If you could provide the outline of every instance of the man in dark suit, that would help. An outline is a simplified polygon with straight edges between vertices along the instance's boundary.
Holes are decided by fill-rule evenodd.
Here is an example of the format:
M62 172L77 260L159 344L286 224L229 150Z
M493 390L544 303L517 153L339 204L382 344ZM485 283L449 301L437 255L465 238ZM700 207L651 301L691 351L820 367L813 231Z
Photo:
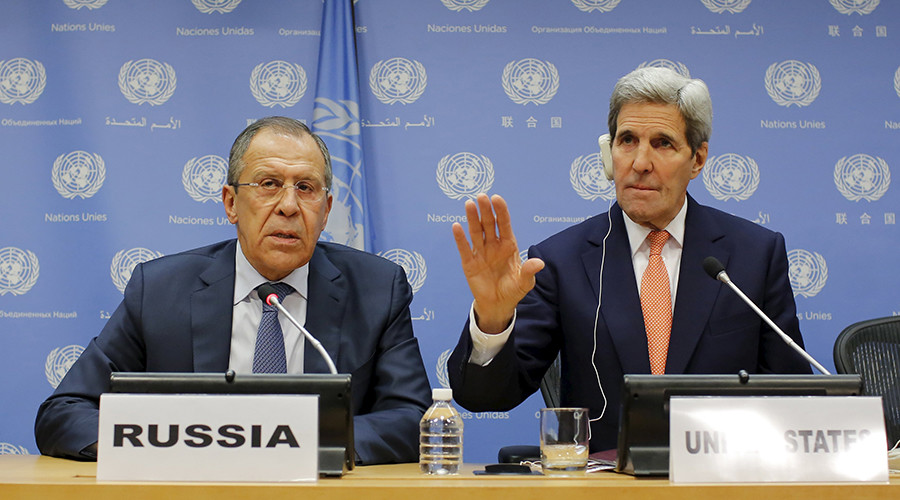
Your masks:
M736 373L742 369L748 372L810 373L809 364L789 347L730 290L704 273L702 260L713 255L727 266L732 280L801 346L802 342L790 281L784 239L780 234L695 202L687 193L688 183L699 175L707 158L712 116L711 101L705 84L662 68L640 68L619 80L611 98L608 124L612 138L611 155L617 200L609 211L563 231L530 248L528 261L521 263L504 199L483 194L466 204L471 247L460 224L454 224L453 231L474 300L469 321L448 363L450 384L457 402L473 412L510 410L536 391L543 375L558 355L561 361L561 406L589 407L592 427L591 452L615 448L624 373Z
M108 390L111 371L186 372L224 372L229 369L242 373L265 371L296 373L329 372L326 363L312 346L304 346L303 334L281 317L274 370L259 365L265 356L257 342L257 330L264 313L255 289L266 282L291 285L283 304L317 338L336 363L338 372L352 374L355 450L361 464L417 461L418 454L418 423L430 401L429 383L412 329L409 307L413 295L402 268L382 258L337 244L317 243L332 204L330 158L324 142L299 121L282 117L268 117L251 124L235 140L229 160L228 184L223 187L223 202L230 222L236 225L238 238L136 265L121 303L98 337L94 338L54 392L39 408L35 426L36 444L43 454L80 459L96 458L99 395Z

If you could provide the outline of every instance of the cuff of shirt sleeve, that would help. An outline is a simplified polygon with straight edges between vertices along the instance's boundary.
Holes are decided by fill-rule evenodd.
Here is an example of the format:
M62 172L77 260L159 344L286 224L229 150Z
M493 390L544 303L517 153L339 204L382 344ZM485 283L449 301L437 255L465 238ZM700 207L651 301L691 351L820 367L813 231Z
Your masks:
M475 364L481 366L487 366L500 351L504 346L514 326L516 317L515 311L513 317L508 327L502 332L495 334L488 334L481 331L476 322L474 312L474 300L470 310L469 319L469 330L473 345L472 352L469 359L469 363Z

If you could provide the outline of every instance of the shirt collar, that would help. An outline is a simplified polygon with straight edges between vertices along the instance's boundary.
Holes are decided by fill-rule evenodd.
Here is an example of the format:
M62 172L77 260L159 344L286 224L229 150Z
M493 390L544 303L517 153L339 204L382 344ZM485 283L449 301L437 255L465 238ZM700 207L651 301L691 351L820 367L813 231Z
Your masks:
M258 272L249 262L243 252L239 241L238 240L235 256L235 282L233 304L236 305L241 302L250 299L250 294L255 292L257 287L269 281ZM298 294L305 299L307 298L309 268L309 262L296 269L287 276L279 281L291 285Z
M645 244L647 237L652 230L635 222L623 211L623 216L631 250L632 258L640 250L641 245ZM669 224L664 228L670 235L669 241L674 241L682 248L685 229L685 223L687 207L687 196L680 210Z

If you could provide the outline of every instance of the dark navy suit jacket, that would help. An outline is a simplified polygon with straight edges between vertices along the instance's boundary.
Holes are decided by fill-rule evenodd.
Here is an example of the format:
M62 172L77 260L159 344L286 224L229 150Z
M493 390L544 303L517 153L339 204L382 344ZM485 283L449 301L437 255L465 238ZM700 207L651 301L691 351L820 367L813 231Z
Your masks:
M485 368L468 363L472 346L467 324L448 363L449 377L457 403L472 411L506 411L516 406L537 390L540 380L558 354L561 358L561 405L589 408L591 418L604 417L592 425L591 452L616 448L622 379L624 373L650 374L646 333L622 210L616 203L608 214L601 214L555 235L530 249L529 256L542 258L547 266L536 275L536 286L518 305L514 330L501 352ZM755 224L702 205L688 197L684 242L666 369L667 374L734 374L738 372L811 373L810 366L725 285L707 276L701 262L710 255L724 263L732 280L796 342L802 346L783 236ZM595 329L604 245L610 220L613 226L606 243L606 255L602 277L602 301ZM590 359L592 355L600 380L599 385Z
M146 372L225 372L228 368L231 338L236 240L232 240L165 257L136 266L121 303L99 335L93 339L55 391L39 408L35 426L36 441L42 454L85 459L79 452L98 439L98 397L109 388L109 376L112 371ZM340 245L319 242L310 261L306 328L317 337L335 362L339 373L352 373L355 448L361 464L416 461L418 456L418 423L430 403L429 384L417 342L413 335L409 307L413 295L402 268L385 259ZM329 373L326 364L315 349L306 348L304 364L306 373Z

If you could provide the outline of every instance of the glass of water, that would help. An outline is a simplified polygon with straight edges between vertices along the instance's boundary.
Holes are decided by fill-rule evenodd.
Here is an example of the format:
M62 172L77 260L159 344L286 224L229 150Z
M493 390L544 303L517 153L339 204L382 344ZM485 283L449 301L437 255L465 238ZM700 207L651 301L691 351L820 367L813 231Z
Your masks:
M589 458L589 445L588 432L589 420L587 408L545 408L540 411L540 442L542 471L547 475L563 475L580 474L584 472Z

